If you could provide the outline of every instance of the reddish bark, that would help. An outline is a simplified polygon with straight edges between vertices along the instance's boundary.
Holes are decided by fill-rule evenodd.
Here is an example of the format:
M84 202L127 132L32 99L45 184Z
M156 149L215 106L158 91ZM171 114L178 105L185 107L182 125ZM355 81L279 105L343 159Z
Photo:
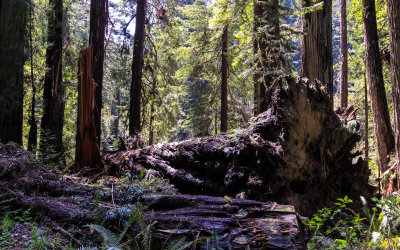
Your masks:
M78 70L79 74L78 85L78 116L76 152L76 157L75 162L76 166L76 170L91 168L104 169L104 167L100 153L96 135L95 122L94 118L95 114L95 83L92 74L93 70L92 66L93 58L93 50L91 46L80 51L79 64Z
M363 10L363 21L364 23L366 63L367 75L372 109L372 113L374 124L374 130L377 146L379 166L382 173L387 169L389 160L388 157L394 146L394 139L390 122L390 118L388 108L382 70L382 64L379 49L375 5L375 0L362 0Z
M398 1L392 0L387 0L388 18L389 23L390 45L390 58L391 68L392 90L393 106L394 116L395 144L397 160L400 162L400 6ZM397 189L400 189L400 172L397 170Z

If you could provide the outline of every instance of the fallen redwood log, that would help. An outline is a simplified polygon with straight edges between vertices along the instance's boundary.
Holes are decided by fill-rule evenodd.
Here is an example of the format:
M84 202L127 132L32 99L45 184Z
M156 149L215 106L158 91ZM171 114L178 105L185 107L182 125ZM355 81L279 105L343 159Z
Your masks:
M155 175L159 175L169 179L181 193L194 194L244 196L251 199L276 201L283 204L292 204L301 214L310 215L318 209L332 204L338 198L347 195L357 202L360 195L368 196L373 193L374 188L368 184L370 172L360 156L362 152L351 152L360 138L359 132L360 126L359 121L343 119L347 124L342 123L340 117L332 110L329 98L322 86L316 82L312 83L302 80L298 81L288 76L274 83L272 101L268 110L253 119L246 125L232 133L193 139L162 145L153 145L143 149L104 153L103 158L112 173L127 170L137 174L146 169Z
M91 223L100 218L106 227L121 228L128 219L138 201L149 208L142 213L152 226L154 238L152 249L161 249L162 244L168 244L184 236L189 240L193 240L203 237L207 237L212 245L218 244L221 248L243 249L248 246L252 249L304 249L307 239L307 232L302 229L300 219L292 206L278 204L274 202L264 202L241 199L232 199L228 197L194 196L188 195L141 195L139 190L134 187L123 186L119 189L110 189L76 184L69 178L52 173L41 167L30 153L25 151L21 146L11 143L5 145L0 143L0 192L11 202L14 207L23 208L31 208L33 213L48 217L61 224L69 223L81 225ZM138 226L132 225L134 230ZM201 248L200 243L196 247Z

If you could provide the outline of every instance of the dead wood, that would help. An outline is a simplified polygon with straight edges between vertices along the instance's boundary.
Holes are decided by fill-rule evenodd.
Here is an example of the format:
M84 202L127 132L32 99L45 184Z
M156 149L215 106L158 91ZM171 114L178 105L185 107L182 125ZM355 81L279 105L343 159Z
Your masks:
M8 198L13 198L12 203L15 208L31 208L34 214L50 218L55 222L81 225L95 222L100 219L106 227L120 230L134 209L137 201L148 207L144 212L145 219L152 225L154 238L152 249L161 249L162 244L168 244L185 235L189 241L207 236L211 244L218 244L221 248L243 249L249 246L253 249L302 249L307 239L307 233L303 231L293 207L288 205L280 205L274 202L264 202L248 200L206 196L176 195L163 196L159 195L135 195L135 188L126 187L114 188L88 186L75 183L68 178L52 173L41 167L30 153L17 144L11 143L5 145L0 143L0 192ZM79 246L79 238L75 235L68 235L75 238L74 242ZM133 230L139 227L135 223L131 225ZM201 249L201 244L196 244L197 249Z
M75 171L90 172L87 170L93 168L99 170L104 170L104 166L101 158L98 140L96 133L95 118L95 113L99 111L95 111L95 94L96 88L92 73L93 71L92 67L93 57L93 49L90 45L88 48L81 50L79 55L78 78L78 108L77 129L77 133L75 165Z
M162 145L155 145L142 149L109 153L104 153L103 157L111 172L120 172L126 170L139 173L144 169L151 170L153 174L168 178L180 192L188 194L227 195L245 194L247 198L259 200L272 200L284 204L290 204L303 214L310 215L319 208L330 205L340 197L349 196L357 202L360 195L368 196L374 189L368 184L369 170L360 157L361 153L351 151L360 139L358 120L347 120L344 125L332 109L328 95L320 84L300 81L287 77L274 86L272 102L267 111L254 118L247 124L233 133L194 139Z

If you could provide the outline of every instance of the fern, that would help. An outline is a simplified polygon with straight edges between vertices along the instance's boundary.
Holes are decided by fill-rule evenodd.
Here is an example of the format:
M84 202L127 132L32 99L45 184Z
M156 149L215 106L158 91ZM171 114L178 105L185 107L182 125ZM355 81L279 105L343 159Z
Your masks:
M167 250L182 250L187 249L193 245L193 244L198 241L193 241L187 242L187 241L186 237L181 237L181 238L172 243L167 248Z
M90 224L85 226L88 227L92 230L94 230L98 232L101 236L103 240L103 247L105 247L108 249L123 249L126 245L125 243L121 243L121 241L126 231L124 229L123 234L121 232L121 235L117 235L105 228L99 225L94 224Z

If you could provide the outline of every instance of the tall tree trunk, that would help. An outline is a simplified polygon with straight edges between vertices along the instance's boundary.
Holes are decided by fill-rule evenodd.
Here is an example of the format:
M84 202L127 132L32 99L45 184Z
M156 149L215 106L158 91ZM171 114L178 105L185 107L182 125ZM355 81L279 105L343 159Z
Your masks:
M119 134L119 115L120 97L120 90L117 86L117 88L115 88L114 98L113 99L111 109L111 115L112 117L110 126L111 128L111 133L114 139L117 139Z
M76 149L75 166L75 172L80 170L87 171L92 168L99 169L104 169L98 143L97 143L95 123L94 116L95 118L95 92L96 88L94 79L92 74L93 70L93 49L90 45L89 47L80 51L78 70L78 108Z
M390 59L391 67L392 89L392 95L394 116L395 144L396 153L397 161L400 161L400 6L398 0L388 0L387 5L389 26L390 42ZM400 172L397 170L397 189L400 189ZM399 167L396 169L400 169Z
M33 26L33 6L32 4L30 11L30 26L29 30L30 48L30 61L31 71L30 69L31 77L32 94L31 107L31 115L29 119L30 128L29 132L28 141L28 150L31 151L35 151L37 146L37 124L35 116L36 94L36 89L34 77L33 66L33 38L32 34Z
M332 105L333 108L333 67L332 44L332 0L318 0L317 3L323 2L323 6L321 8L305 14L303 20L303 33L301 55L301 77L307 77L310 81L319 80L324 84L331 99ZM304 0L304 7L309 7L316 3L311 0Z
M368 166L369 161L368 156L369 158L369 148L368 133L369 135L368 128L368 109L369 111L368 104L368 95L367 82L365 74L365 71L364 73L364 102L365 122L364 141L364 148L365 146L364 153L364 158L367 165Z
M64 91L62 83L62 66L63 32L63 0L49 0L50 10L48 14L48 35L46 55L46 67L45 80L43 94L43 99L44 103L43 114L41 122L41 140L40 151L44 155L50 146L56 155L50 159L48 163L59 163L60 159L64 161L62 136L63 136L64 111L65 107L64 96Z
M226 132L228 128L227 124L228 116L228 102L227 98L228 92L228 25L225 25L223 29L222 38L222 65L221 70L222 74L221 89L221 114L220 112L221 120L221 132Z
M388 108L382 70L382 66L379 49L377 28L375 6L375 0L362 0L363 13L364 31L365 35L364 39L365 43L366 63L367 75L372 109L372 113L374 124L374 131L377 144L378 158L379 166L382 173L387 169L388 157L394 146L394 139L390 122L390 118Z
M348 74L347 41L347 21L346 4L346 0L341 0L340 2L341 22L340 27L341 25L341 45L340 50L341 70L340 93L340 107L344 109L345 108L347 107L348 103Z
M150 110L150 114L149 131L149 145L153 145L154 141L154 129L155 107L156 93L157 79L155 73L153 69L151 69L152 79L152 88L151 92L152 98Z
M105 29L107 25L108 11L108 0L91 0L90 15L90 27L89 44L93 49L93 78L95 82L95 102L94 117L96 132L97 142L100 147L101 133L101 120L102 98L103 69L103 67L105 50L104 46L105 34Z
M24 52L24 38L26 19L26 13L27 3L23 0L1 0L0 3L0 140L4 143L13 141L22 145L23 102L23 66L25 61Z
M254 42L253 46L255 58L254 89L254 100L255 106L254 111L254 115L257 115L267 110L270 102L270 93L267 93L267 89L278 76L275 72L279 66L278 65L278 60L277 51L279 48L278 42L280 38L279 8L279 0L254 0Z
M130 103L129 126L129 135L133 136L134 135L141 131L141 99L142 81L143 55L144 44L145 30L146 4L146 0L137 0L136 25L134 41L134 45L132 67L132 77L130 95Z

